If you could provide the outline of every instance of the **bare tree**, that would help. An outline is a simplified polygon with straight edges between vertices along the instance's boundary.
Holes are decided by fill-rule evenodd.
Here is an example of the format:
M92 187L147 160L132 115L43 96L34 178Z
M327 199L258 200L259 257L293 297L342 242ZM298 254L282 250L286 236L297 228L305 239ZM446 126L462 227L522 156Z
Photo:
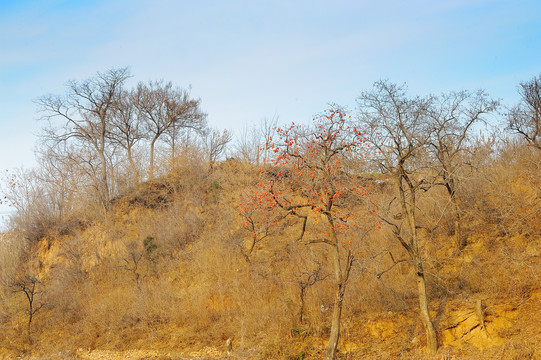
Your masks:
M109 135L112 142L125 150L126 154L132 174L133 180L135 183L139 182L140 178L139 168L134 158L134 149L138 142L142 140L143 136L141 127L141 119L138 115L137 110L134 104L137 95L132 91L124 91L120 94L118 102L119 106L116 107L116 111L112 119L112 127Z
M152 81L147 84L140 83L137 87L134 102L139 115L142 119L145 133L150 144L150 160L148 176L151 180L154 176L155 147L158 141L166 134L174 135L180 129L184 129L189 128L201 132L206 128L206 114L200 110L200 99L190 99L189 91L182 89L173 87L171 82L164 83L163 81Z
M249 127L246 123L235 143L234 147L235 151L235 156L244 161L255 164L258 157L259 153L260 144L258 130L254 127Z
M139 290L142 282L141 281L145 276L142 272L143 263L146 261L153 261L154 252L158 248L154 241L154 238L149 236L144 239L141 245L141 241L133 241L127 244L127 256L122 259L126 264L121 266L132 274Z
M89 178L82 169L81 164L77 159L77 151L74 147L67 144L52 147L45 143L40 146L37 151L37 159L39 166L36 170L36 177L43 187L43 191L40 196L47 199L48 209L50 216L54 218L58 224L63 224L68 218L83 207L79 205L86 196L85 187L92 187L88 181Z
M110 69L103 73L98 72L95 77L80 82L72 80L67 83L68 92L64 95L46 95L37 100L43 114L43 118L49 121L49 127L45 129L43 137L57 144L72 141L77 143L82 147L89 147L99 159L99 195L103 207L107 209L111 197L110 188L107 156L108 146L108 135L113 116L118 106L119 95L123 85L130 74L128 68ZM55 119L60 119L61 124L54 123Z
M270 119L266 117L256 126L249 128L245 126L242 133L235 146L237 154L245 161L249 162L258 166L260 165L263 159L268 159L270 150L269 145L273 133L277 126L278 116L275 115Z
M10 219L11 224L21 232L27 240L36 241L40 239L51 226L52 220L55 216L50 200L48 197L48 191L37 175L37 170L32 170L18 169L18 170L6 173L4 178L2 179L5 185L0 190L4 203L13 208L15 212Z
M26 298L28 307L26 311L28 318L27 328L28 334L29 343L32 344L31 329L32 322L35 315L45 304L36 302L36 296L41 292L38 290L41 283L36 277L28 275L24 276L16 279L11 285L14 293L20 292L24 294Z
M472 128L475 124L484 121L484 116L496 110L498 102L491 99L483 91L479 90L475 93L464 91L446 93L432 99L431 104L427 113L430 121L429 130L431 136L429 140L430 149L435 161L432 165L439 177L448 194L448 198L453 207L455 244L456 252L460 252L467 244L461 226L461 211L458 193L460 186L460 170L465 164L462 156L470 138Z
M227 144L231 141L232 135L230 131L224 129L220 134L220 131L212 128L206 138L206 146L207 150L210 169L212 169L214 164L218 159L219 157L223 155L226 149Z
M53 144L48 141L43 141L37 149L37 158L39 167L35 171L37 180L42 190L41 198L46 199L50 217L57 218L59 225L76 214L82 215L80 210L84 209L84 213L91 215L90 209L94 204L103 209L101 198L99 192L101 182L100 175L101 170L99 157L91 148L81 146L77 143L67 142ZM120 167L114 151L109 150L107 156L107 165L108 169L107 176L109 180L111 195L116 192L117 183L116 172L112 169Z
M304 321L305 306L305 302L306 290L314 285L319 282L323 281L328 278L332 274L326 274L323 269L323 264L320 262L314 262L316 266L309 269L302 269L297 265L296 282L299 288L299 297L300 301L299 316L299 322L301 325Z
M415 270L419 301L421 319L426 332L428 349L432 353L437 352L438 346L436 329L430 315L424 264L419 238L418 201L419 193L428 189L430 183L424 175L422 159L430 140L430 133L427 120L427 109L432 99L412 98L407 97L405 85L401 86L384 81L375 82L372 91L362 93L358 99L362 122L371 136L367 137L377 150L378 163L384 173L394 180L397 196L385 204L386 210L380 211L379 216L390 228L395 238L406 251Z
M508 126L510 130L522 136L530 145L541 151L541 75L528 81L521 82L518 89L521 99L518 105L511 109L508 115Z
M259 167L261 160L265 161L269 159L269 154L271 150L269 145L272 141L272 136L275 132L278 122L278 116L275 114L271 119L265 117L260 124L259 129L259 136L261 144L262 151L258 151L257 156L256 163ZM263 155L263 159L259 158Z

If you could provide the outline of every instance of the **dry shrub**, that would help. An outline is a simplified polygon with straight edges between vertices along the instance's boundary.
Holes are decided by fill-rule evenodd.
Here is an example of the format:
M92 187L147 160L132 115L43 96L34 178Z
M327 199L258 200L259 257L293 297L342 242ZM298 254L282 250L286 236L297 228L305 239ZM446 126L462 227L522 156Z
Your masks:
M534 235L541 231L541 223L539 215L541 211L541 204L539 200L541 193L541 152L512 141L508 141L501 144L499 148L495 150L496 154L480 166L479 171L471 178L466 187L468 203L474 213L472 220L477 229L494 236L526 234Z
M211 173L206 167L191 167L181 163L168 175L137 187L114 201L107 219L89 221L66 232L52 232L33 249L39 258L39 268L48 306L35 319L35 347L45 354L82 348L123 349L137 348L184 349L188 347L221 346L227 338L233 338L236 349L259 349L260 357L290 359L317 358L322 342L328 335L334 290L332 283L327 276L333 272L326 264L326 246L301 245L297 241L299 224L293 221L278 228L247 256L243 251L250 237L237 213L240 194L257 180L257 168L236 160L216 164ZM539 284L539 221L530 216L539 184L533 168L524 171L524 161L534 161L531 153L516 161L512 155L491 165L499 171L494 173L488 165L463 181L462 201L464 226L469 236L468 245L460 255L453 254L453 218L437 206L445 201L445 192L439 188L422 195L418 203L421 223L432 230L420 229L432 310L440 310L449 298L468 303L471 298L480 297L494 301L526 298ZM400 245L384 227L373 232L359 244L359 254L345 295L343 339L363 342L362 322L368 318L377 319L388 313L403 313L412 318L419 304L411 263L395 261L407 258ZM4 286L1 290L0 325L0 344L16 351L29 350L24 335L24 299L16 296ZM10 279L18 265L17 253L23 250L22 242L0 243L0 279ZM299 320L301 284L320 265L321 279L305 288L303 321ZM415 357L417 349L404 343L404 356ZM516 349L516 354L529 354L529 348ZM393 196L384 186L382 196ZM512 183L504 190L496 189ZM411 332L423 330L416 326Z
M27 249L27 244L24 240L22 234L17 232L9 232L7 233L0 233L0 289L5 291L10 282L14 277Z

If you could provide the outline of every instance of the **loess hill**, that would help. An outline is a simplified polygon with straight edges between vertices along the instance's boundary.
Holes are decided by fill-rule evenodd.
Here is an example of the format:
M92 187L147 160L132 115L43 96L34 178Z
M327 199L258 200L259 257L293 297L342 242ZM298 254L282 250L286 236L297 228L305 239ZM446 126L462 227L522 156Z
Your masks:
M107 215L77 212L65 223L43 228L38 238L23 246L20 232L5 234L1 250L0 358L88 358L179 359L185 358L292 359L321 359L329 334L333 293L326 247L298 243L299 220L291 219L278 225L252 248L252 239L239 212L241 198L262 176L257 166L235 159L216 163L212 170L199 163L181 164L164 176L136 185L112 200ZM514 144L466 179L461 197L466 247L457 253L453 237L451 216L444 214L430 230L420 232L424 247L430 310L438 332L438 359L541 359L540 215L541 177L539 153ZM384 227L366 237L352 271L344 304L338 359L432 358L425 353L426 340L419 315L413 268L404 260L405 252ZM393 194L391 183L383 175L371 175L366 181L375 195L383 199ZM433 201L446 194L436 189L419 202L425 223L430 223ZM228 355L225 340L233 340L233 353Z

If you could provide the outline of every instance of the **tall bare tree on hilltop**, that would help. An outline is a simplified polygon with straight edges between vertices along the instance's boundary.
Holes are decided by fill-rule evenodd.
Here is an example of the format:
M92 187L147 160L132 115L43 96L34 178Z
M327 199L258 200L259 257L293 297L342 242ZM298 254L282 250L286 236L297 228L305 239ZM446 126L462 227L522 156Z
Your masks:
M206 114L200 110L200 99L190 99L189 91L179 88L175 88L171 82L164 83L163 81L152 81L147 84L139 83L135 95L134 104L142 121L142 125L147 139L150 143L150 160L148 174L149 179L154 178L155 168L155 155L156 145L162 136L178 132L179 129L192 129L198 132L202 132L206 127Z
M100 177L97 187L99 199L105 209L107 209L111 196L111 188L108 165L108 135L113 117L119 104L119 97L124 83L130 76L130 71L126 68L108 70L84 81L71 80L67 84L67 93L63 95L46 95L36 100L44 114L42 118L49 121L49 126L45 128L44 138L57 144L69 142L75 143L81 147L91 150L90 156L96 156L99 160L99 171Z

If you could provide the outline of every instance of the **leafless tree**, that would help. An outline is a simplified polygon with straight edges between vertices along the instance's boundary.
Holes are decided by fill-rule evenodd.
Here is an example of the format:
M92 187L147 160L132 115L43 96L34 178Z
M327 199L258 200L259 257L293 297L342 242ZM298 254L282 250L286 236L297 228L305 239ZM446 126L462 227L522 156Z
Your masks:
M306 290L321 281L323 281L330 276L330 274L326 274L323 269L323 264L319 262L314 263L316 266L311 269L302 269L298 268L296 276L297 276L296 282L299 287L300 308L299 311L299 322L301 325L304 321L305 303Z
M31 345L32 342L31 331L31 327L35 314L46 304L42 303L38 303L36 300L36 296L40 293L39 288L41 285L41 283L36 277L28 275L24 276L16 279L11 285L12 290L16 293L19 292L24 294L26 298L28 307L26 311L28 318L27 328L28 334L28 338Z
M107 209L111 197L108 164L108 135L113 117L119 104L119 97L124 83L130 75L128 68L110 69L103 73L98 72L96 76L80 82L72 80L67 83L67 93L63 95L46 95L37 100L41 110L44 114L43 118L49 121L49 126L44 129L44 138L55 143L75 142L92 150L99 160L99 195L103 207ZM56 123L56 119L61 120L60 124Z
M40 146L36 152L38 164L36 171L37 180L42 184L44 190L41 196L47 199L48 207L50 216L54 217L57 223L62 225L68 218L83 207L77 205L82 203L82 199L86 198L85 186L91 187L79 161L75 160L77 151L74 147L67 144L52 147L45 143Z
M437 352L438 346L436 329L430 315L423 256L419 239L418 201L419 193L427 190L431 183L424 175L424 164L422 160L430 140L429 123L427 117L427 112L431 98L409 98L406 93L407 88L385 81L378 81L371 91L363 92L358 99L361 114L360 118L368 133L368 137L375 148L379 166L394 182L397 196L385 204L386 209L380 211L380 217L390 228L395 238L406 251L415 270L419 301L421 319L426 331L428 349L432 353Z
M140 290L141 281L144 277L142 266L145 261L153 261L154 252L157 248L153 237L147 237L142 241L142 245L140 241L133 241L127 244L127 256L123 258L125 265L122 265L123 268L132 273L137 286Z
M269 150L268 145L270 141L274 130L277 126L278 120L278 116L275 115L270 119L266 117L257 125L250 128L245 126L235 146L236 151L239 157L243 160L259 166L263 159L267 159L269 156Z
M150 161L148 173L148 178L153 179L155 170L154 167L156 143L165 135L168 134L174 136L179 129L185 129L189 128L202 133L206 126L206 114L200 110L200 99L190 99L189 91L179 88L175 88L171 82L164 83L163 81L152 81L147 84L139 83L135 94L134 103L137 109L139 115L142 119L142 125L147 139L150 143Z
M38 167L35 171L37 180L42 189L41 197L48 202L49 214L56 219L59 225L74 215L81 215L80 210L85 209L84 214L95 214L88 211L95 205L103 209L99 192L100 186L100 160L96 153L90 148L81 146L77 143L63 143L53 144L47 140L38 145L37 153ZM115 168L119 168L118 159L113 151L108 151L107 160L108 171L107 176L109 180L111 194L117 193L116 174Z
M270 149L269 144L272 140L272 136L275 132L278 122L278 116L275 114L271 119L265 117L260 124L259 129L259 135L261 144L261 148L264 150L258 152L258 156L255 163L259 166L260 162L262 161L268 160L269 156ZM263 159L259 158L263 155Z
M427 112L430 123L428 128L430 132L429 149L435 161L431 165L437 173L448 194L448 198L453 207L454 229L456 252L460 252L466 245L466 237L463 233L461 225L461 211L458 193L460 188L460 171L465 164L463 154L466 149L474 125L485 120L484 116L496 110L498 102L490 99L486 93L480 90L473 93L467 91L449 92L433 98Z
M541 151L541 74L528 81L521 82L519 86L518 91L521 97L519 104L512 108L508 115L508 126L510 130L522 136L530 145Z
M30 170L20 169L5 174L3 181L4 185L0 190L4 203L13 208L15 212L11 217L10 221L13 227L18 229L28 241L38 241L45 233L48 228L52 227L53 220L55 216L46 186L39 179L38 175L38 170Z
M143 138L141 121L134 103L137 95L132 91L122 91L119 97L118 104L112 120L111 130L109 134L111 142L121 147L126 153L127 158L132 174L133 181L136 183L140 181L140 175L139 168L134 158L134 151L135 147Z
M227 145L232 139L232 135L230 131L226 130L220 131L215 129L211 129L206 137L206 146L207 150L210 169L212 169L214 164L224 153L226 149Z

